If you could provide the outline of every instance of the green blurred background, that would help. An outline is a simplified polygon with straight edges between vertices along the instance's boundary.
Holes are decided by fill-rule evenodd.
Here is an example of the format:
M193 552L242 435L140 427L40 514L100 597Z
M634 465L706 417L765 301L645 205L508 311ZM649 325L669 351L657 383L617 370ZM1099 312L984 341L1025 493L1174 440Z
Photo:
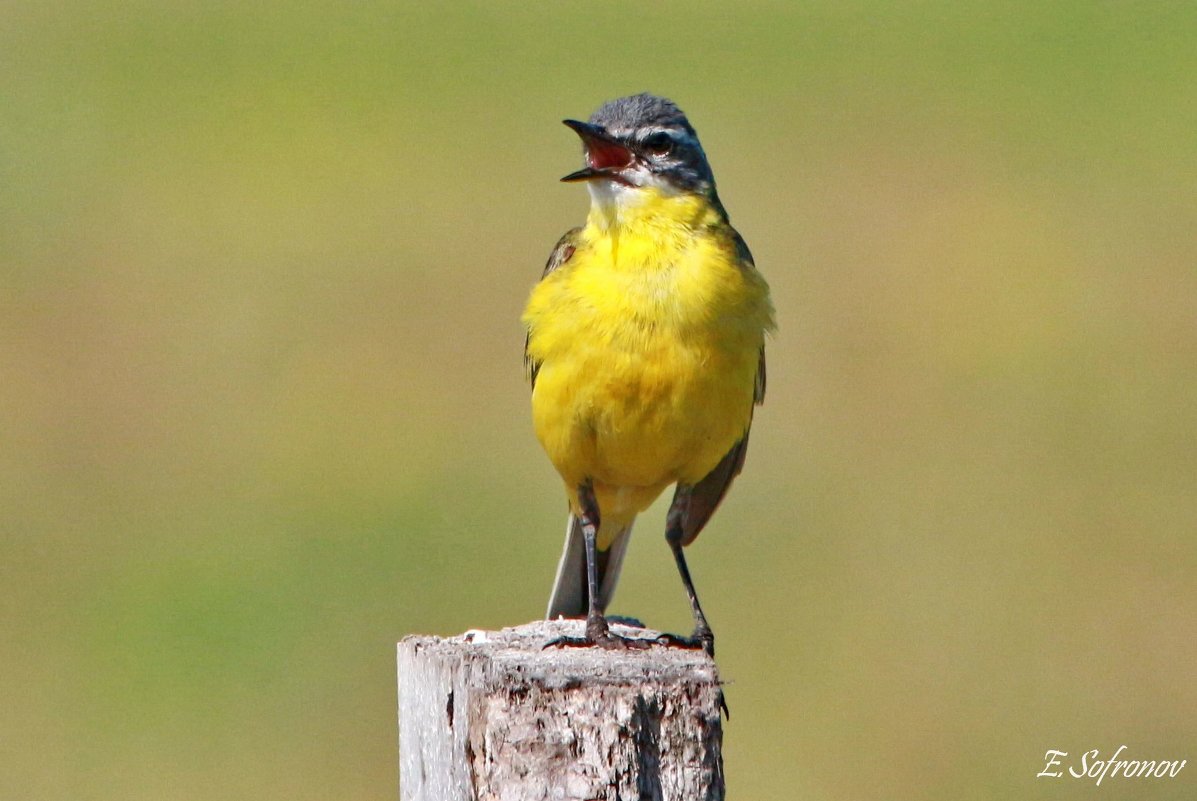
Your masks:
M530 428L518 314L557 236L585 217L586 193L555 179L579 165L578 141L558 120L586 116L604 99L648 89L677 99L701 133L728 208L772 285L781 329L769 348L770 398L758 415L746 472L690 557L716 632L733 715L725 733L729 789L734 799L971 799L1194 798L1197 763L1170 781L1036 779L1048 748L1197 761L1197 8L1187 3L941 3L655 4L33 3L15 2L0 11L0 794L4 799L382 799L398 793L393 646L400 636L519 624L542 613L564 530L564 495ZM688 609L662 538L662 508L642 520L614 610L686 632Z

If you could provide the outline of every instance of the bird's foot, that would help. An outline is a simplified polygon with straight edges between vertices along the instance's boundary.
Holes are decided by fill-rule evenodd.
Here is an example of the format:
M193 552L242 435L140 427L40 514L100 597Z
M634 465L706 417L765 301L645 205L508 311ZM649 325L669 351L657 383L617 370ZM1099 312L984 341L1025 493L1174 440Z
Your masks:
M714 640L713 632L708 627L701 627L696 629L690 637L684 637L672 634L663 634L656 638L655 642L668 646L697 650L701 649L713 659L715 655Z
M597 647L609 650L646 650L658 642L654 640L623 637L610 633L592 639L589 635L584 637L561 637L555 638L545 643L542 649L570 647L582 648Z
M585 637L574 637L562 636L549 641L544 645L543 649L559 647L597 647L609 650L646 650L657 641L645 639L622 637L611 632L606 620L601 617L587 619Z

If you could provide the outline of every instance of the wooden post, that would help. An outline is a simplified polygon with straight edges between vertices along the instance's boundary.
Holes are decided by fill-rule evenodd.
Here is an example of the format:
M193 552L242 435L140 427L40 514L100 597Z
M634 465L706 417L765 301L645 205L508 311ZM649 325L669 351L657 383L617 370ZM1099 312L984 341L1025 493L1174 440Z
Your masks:
M721 690L714 662L702 652L658 645L645 650L604 650L596 648L543 648L544 644L560 635L581 636L583 621L541 621L496 632L473 631L450 639L412 635L398 644L401 801L516 801L569 800L722 801L724 797L722 754ZM653 639L658 632L613 624L619 635Z

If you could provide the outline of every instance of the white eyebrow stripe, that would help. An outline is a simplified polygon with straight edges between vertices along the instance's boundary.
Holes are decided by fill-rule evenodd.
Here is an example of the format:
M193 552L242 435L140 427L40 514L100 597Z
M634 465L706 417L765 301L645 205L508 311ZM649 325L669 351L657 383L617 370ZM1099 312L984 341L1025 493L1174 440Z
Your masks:
M690 133L686 129L679 127L668 127L655 126L636 130L635 137L638 142L643 142L649 137L661 133L668 135L675 141L688 147L696 149L701 148L696 136Z
M684 128L678 127L671 127L653 126L651 127L636 129L636 133L639 139L659 133L663 133L675 138L682 139L694 140L694 137L689 134Z

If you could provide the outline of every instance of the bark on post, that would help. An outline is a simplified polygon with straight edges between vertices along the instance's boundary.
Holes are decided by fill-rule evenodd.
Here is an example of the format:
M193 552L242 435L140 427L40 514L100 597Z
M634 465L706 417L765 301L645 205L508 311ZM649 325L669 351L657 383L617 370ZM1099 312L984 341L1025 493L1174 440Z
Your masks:
M410 636L398 644L401 801L530 801L578 799L588 801L723 801L721 687L714 663L703 652L655 646L646 650L607 651L593 648L542 648L553 637L581 635L581 621L541 621L496 632L471 632L452 638ZM614 625L618 634L652 639L658 632Z

